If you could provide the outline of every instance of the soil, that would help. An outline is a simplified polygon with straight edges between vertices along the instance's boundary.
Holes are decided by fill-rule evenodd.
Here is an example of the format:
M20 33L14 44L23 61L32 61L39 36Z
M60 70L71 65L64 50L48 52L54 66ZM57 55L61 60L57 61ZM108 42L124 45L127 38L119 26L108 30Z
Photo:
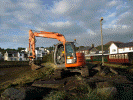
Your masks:
M51 77L46 77L46 78L35 81L33 84L30 84L26 87L36 87L41 88L39 87L45 88L54 89L61 90L70 91L75 88L79 85L81 85L85 82L93 89L101 87L102 89L103 85L105 87L116 87L118 91L118 95L114 98L119 99L121 99L120 95L122 90L123 92L125 88L129 87L133 89L133 73L130 73L126 70L121 69L117 68L113 70L116 70L118 73L118 75L113 74L115 73L108 72L108 73L104 75L100 75L98 70L93 69L93 67L97 67L96 65L88 64L92 69L89 70L90 76L88 77L82 77L83 78L78 80L76 77L79 76L81 77L81 75L79 73L69 72L64 74L64 77L61 78L56 80L51 74ZM24 67L20 67L8 68L0 68L0 82L3 82L9 80L15 79L17 76L18 75L28 70L31 70L29 65ZM108 67L107 65L106 67Z
M19 75L29 70L31 70L30 67L31 66L23 66L19 67L15 67L5 68L0 68L0 83L10 80L12 80L18 77L18 75Z

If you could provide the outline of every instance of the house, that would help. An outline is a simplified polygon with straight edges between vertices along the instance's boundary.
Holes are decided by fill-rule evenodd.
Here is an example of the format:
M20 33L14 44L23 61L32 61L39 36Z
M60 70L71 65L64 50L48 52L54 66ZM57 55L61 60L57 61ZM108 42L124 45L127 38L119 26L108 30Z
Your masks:
M124 43L120 43L114 42L109 46L109 50L110 54L123 53L129 52L133 52L133 42Z
M36 57L36 61L38 59L42 59L43 55L42 56L42 51L40 50L35 50Z
M20 52L14 51L6 51L6 53L4 55L4 60L7 61L28 61L29 60L28 55L25 51L24 53L24 51L19 53Z
M82 48L80 48L76 51L78 52L86 54L85 55L85 59L91 59L90 56L91 55L95 54L97 52L95 51L99 51L94 47L94 44L92 44L90 48L89 46ZM88 55L89 55L89 56L88 57Z
M42 54L40 55L43 55L39 57L43 57L43 56L51 53L51 50L41 47L40 49L40 47L37 49L35 50L39 50L37 52L41 52ZM37 54L38 53L36 53L36 54Z
M98 50L94 47L94 44L92 44L91 47L89 46L83 48L79 48L77 51L77 52L84 53L86 55L91 54L89 53L94 53Z
M15 51L7 51L9 52L5 51L7 52L4 54L4 60L7 61L19 61L19 52Z
M98 51L94 46L94 44L92 44L91 48L89 53L92 54L96 53L96 51Z
M51 50L41 47L35 49L36 61L38 59L42 59L43 56L51 53ZM31 49L29 53L29 48L28 47L24 50L22 51L26 51L24 52L28 53L28 57L32 55L32 51Z
M28 55L29 54L24 51L21 51L19 54L19 61L28 61L29 60Z
M103 50L103 55L109 55L109 50L105 50L104 52ZM93 55L98 55L96 56L101 55L102 55L102 51L98 51Z

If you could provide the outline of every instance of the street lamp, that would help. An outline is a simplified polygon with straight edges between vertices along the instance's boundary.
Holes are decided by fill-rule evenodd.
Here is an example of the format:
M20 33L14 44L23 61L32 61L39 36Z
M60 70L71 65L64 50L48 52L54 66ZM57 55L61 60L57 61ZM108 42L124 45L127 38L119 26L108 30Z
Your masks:
M101 31L101 42L102 54L102 65L104 65L104 61L103 54L103 43L102 30L102 22L103 18L102 16L100 21Z

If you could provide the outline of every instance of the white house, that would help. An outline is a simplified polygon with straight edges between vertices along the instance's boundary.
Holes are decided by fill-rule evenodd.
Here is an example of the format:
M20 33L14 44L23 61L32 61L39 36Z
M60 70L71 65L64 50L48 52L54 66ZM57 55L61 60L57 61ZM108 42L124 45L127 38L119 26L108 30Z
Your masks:
M9 61L19 61L19 52L13 51L7 51L9 52L5 51L7 52L4 54L4 60Z
M19 52L21 53L14 51L7 51L9 52L5 51L7 52L4 54L4 60L7 61L27 61L28 59L28 54L24 52Z
M36 60L38 59L42 59L43 56L50 53L51 51L45 48L41 48L43 47L40 48L35 50ZM23 50L24 53L24 51L28 53L28 56L31 56L32 55L32 51L31 49L29 53L29 48L25 48L27 49Z
M123 43L121 43L113 42L110 46L109 48L110 54L123 53L129 52L133 52L133 42Z
M38 59L42 59L43 55L42 56L42 51L40 50L35 50L36 57L36 61Z
M25 51L21 51L23 52L20 52L18 58L19 56L19 61L28 61L29 60L28 55Z

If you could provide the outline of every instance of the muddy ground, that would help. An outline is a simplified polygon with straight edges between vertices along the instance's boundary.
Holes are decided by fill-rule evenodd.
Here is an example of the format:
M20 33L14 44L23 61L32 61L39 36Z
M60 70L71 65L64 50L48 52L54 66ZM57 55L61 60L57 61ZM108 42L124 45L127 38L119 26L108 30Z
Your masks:
M108 87L114 87L117 89L117 93L114 98L114 99L118 100L119 98L120 100L124 98L122 97L131 97L129 98L132 99L131 95L132 91L130 92L127 91L132 90L133 90L133 73L129 73L129 71L125 69L114 68L114 70L118 72L118 74L113 73L107 69L105 68L101 68L105 70L98 71L96 68L98 65L88 63L89 71L89 77L82 77L80 73L78 73L66 72L62 74L62 78L60 79L56 79L56 81L52 75L51 76L40 79L33 82L32 82L25 87L24 88L32 87L33 88L40 89L38 90L42 92L36 95L40 95L38 99L40 99L40 100L52 90L67 91L71 93L72 95L76 95L76 91L70 92L79 85L84 85L82 84L87 83L92 89ZM23 74L21 73L28 71L26 70L30 70L30 66L26 66L24 67L3 68L0 68L0 82L3 82L8 80L12 80L16 78L19 74ZM106 67L108 67L107 65ZM126 99L128 98L125 98Z

